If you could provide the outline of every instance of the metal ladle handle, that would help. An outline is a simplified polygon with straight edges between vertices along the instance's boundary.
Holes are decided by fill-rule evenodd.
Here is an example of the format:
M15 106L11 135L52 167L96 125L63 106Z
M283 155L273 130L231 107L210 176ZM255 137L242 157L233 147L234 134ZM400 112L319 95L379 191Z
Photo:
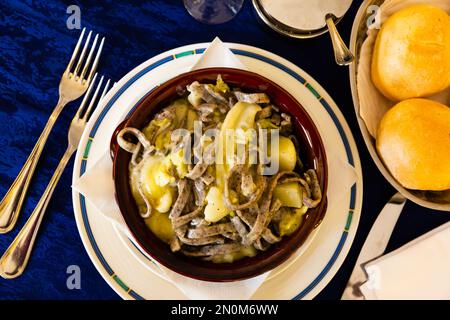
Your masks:
M332 42L336 63L341 66L345 66L350 64L354 61L354 56L348 48L342 39L338 31L334 22L337 19L335 15L329 13L326 16L326 22L330 35Z

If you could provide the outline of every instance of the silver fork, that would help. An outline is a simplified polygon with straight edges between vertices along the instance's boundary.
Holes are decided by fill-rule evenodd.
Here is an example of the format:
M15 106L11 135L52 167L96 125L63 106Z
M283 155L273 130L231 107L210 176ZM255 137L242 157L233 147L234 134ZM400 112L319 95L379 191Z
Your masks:
M62 76L59 87L59 100L47 122L38 140L23 167L8 191L0 203L0 233L6 233L12 229L16 222L32 177L45 144L52 128L62 110L67 103L77 99L85 93L92 79L97 67L105 38L103 37L98 48L92 65L90 64L95 52L98 40L98 33L95 37L86 59L84 59L88 49L92 34L92 31L90 31L85 42L78 59L77 58L85 32L85 27L82 31L68 65Z
M0 274L3 278L8 279L16 278L22 274L28 262L36 237L39 227L54 190L69 160L77 148L88 119L92 112L96 103L97 97L103 82L103 76L100 80L93 95L88 105L88 100L95 83L97 75L95 75L77 112L70 125L68 136L68 146L62 158L40 200L31 215L22 229L0 259ZM110 81L108 80L98 101L101 100L108 90Z

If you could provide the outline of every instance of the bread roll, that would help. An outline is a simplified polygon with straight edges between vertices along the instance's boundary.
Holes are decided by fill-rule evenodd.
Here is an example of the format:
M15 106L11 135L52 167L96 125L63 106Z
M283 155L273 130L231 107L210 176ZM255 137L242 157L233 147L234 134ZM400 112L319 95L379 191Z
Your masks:
M434 101L425 99L409 99L397 104L384 115L378 131L376 144L379 153L388 169L400 184L409 189L424 190L432 190L436 191L450 189L450 108Z
M372 80L381 93L389 99L395 101L399 101L411 98L425 97L442 91L450 85L450 18L448 14L439 8L424 4L408 7L397 12L388 18L383 24L376 40L372 62Z

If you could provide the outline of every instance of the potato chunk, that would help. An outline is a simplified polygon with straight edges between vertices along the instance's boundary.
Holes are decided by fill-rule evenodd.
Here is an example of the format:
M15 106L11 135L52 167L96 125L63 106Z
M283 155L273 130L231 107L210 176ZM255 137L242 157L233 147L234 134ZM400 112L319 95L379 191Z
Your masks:
M284 183L277 186L274 191L274 198L280 200L283 206L297 208L301 208L303 205L302 200L303 194L301 186L295 182L287 182L289 183Z
M211 187L206 197L207 204L204 211L205 220L209 222L216 222L220 220L227 215L229 211L225 204L223 200L223 195L217 187Z
M146 224L155 235L166 243L170 243L170 242L174 235L174 231L172 227L171 221L166 213L161 213L157 211L154 211L149 218L148 217L145 221Z
M278 160L279 164L279 171L293 171L296 165L297 157L297 153L295 147L293 143L289 138L283 136L279 136L279 148L278 159L275 154L275 160Z

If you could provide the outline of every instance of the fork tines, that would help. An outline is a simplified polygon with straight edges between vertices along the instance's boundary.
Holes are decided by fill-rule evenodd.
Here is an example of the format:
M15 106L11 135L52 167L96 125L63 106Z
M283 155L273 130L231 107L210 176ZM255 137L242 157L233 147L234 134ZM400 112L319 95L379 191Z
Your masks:
M97 74L95 74L89 87L85 95L84 96L77 113L76 116L81 119L88 120L93 109L97 104L99 104L102 99L108 91L110 83L110 78L106 83L99 98L98 93L100 92L104 80L104 76L102 76L97 85L96 82ZM90 97L94 87L96 87L92 97Z
M80 54L78 55L87 28L83 28L69 63L67 67L66 71L70 77L74 77L76 81L77 80L85 81L89 82L96 71L99 60L103 47L105 38L103 36L99 45L97 49L96 49L99 36L100 35L96 34L94 39L92 45L90 45L90 41L92 36L92 31L89 32L85 41L82 49ZM90 66L95 50L97 50L92 66ZM88 54L86 60L85 57L89 46L91 46ZM78 61L75 66L75 64L78 56Z

